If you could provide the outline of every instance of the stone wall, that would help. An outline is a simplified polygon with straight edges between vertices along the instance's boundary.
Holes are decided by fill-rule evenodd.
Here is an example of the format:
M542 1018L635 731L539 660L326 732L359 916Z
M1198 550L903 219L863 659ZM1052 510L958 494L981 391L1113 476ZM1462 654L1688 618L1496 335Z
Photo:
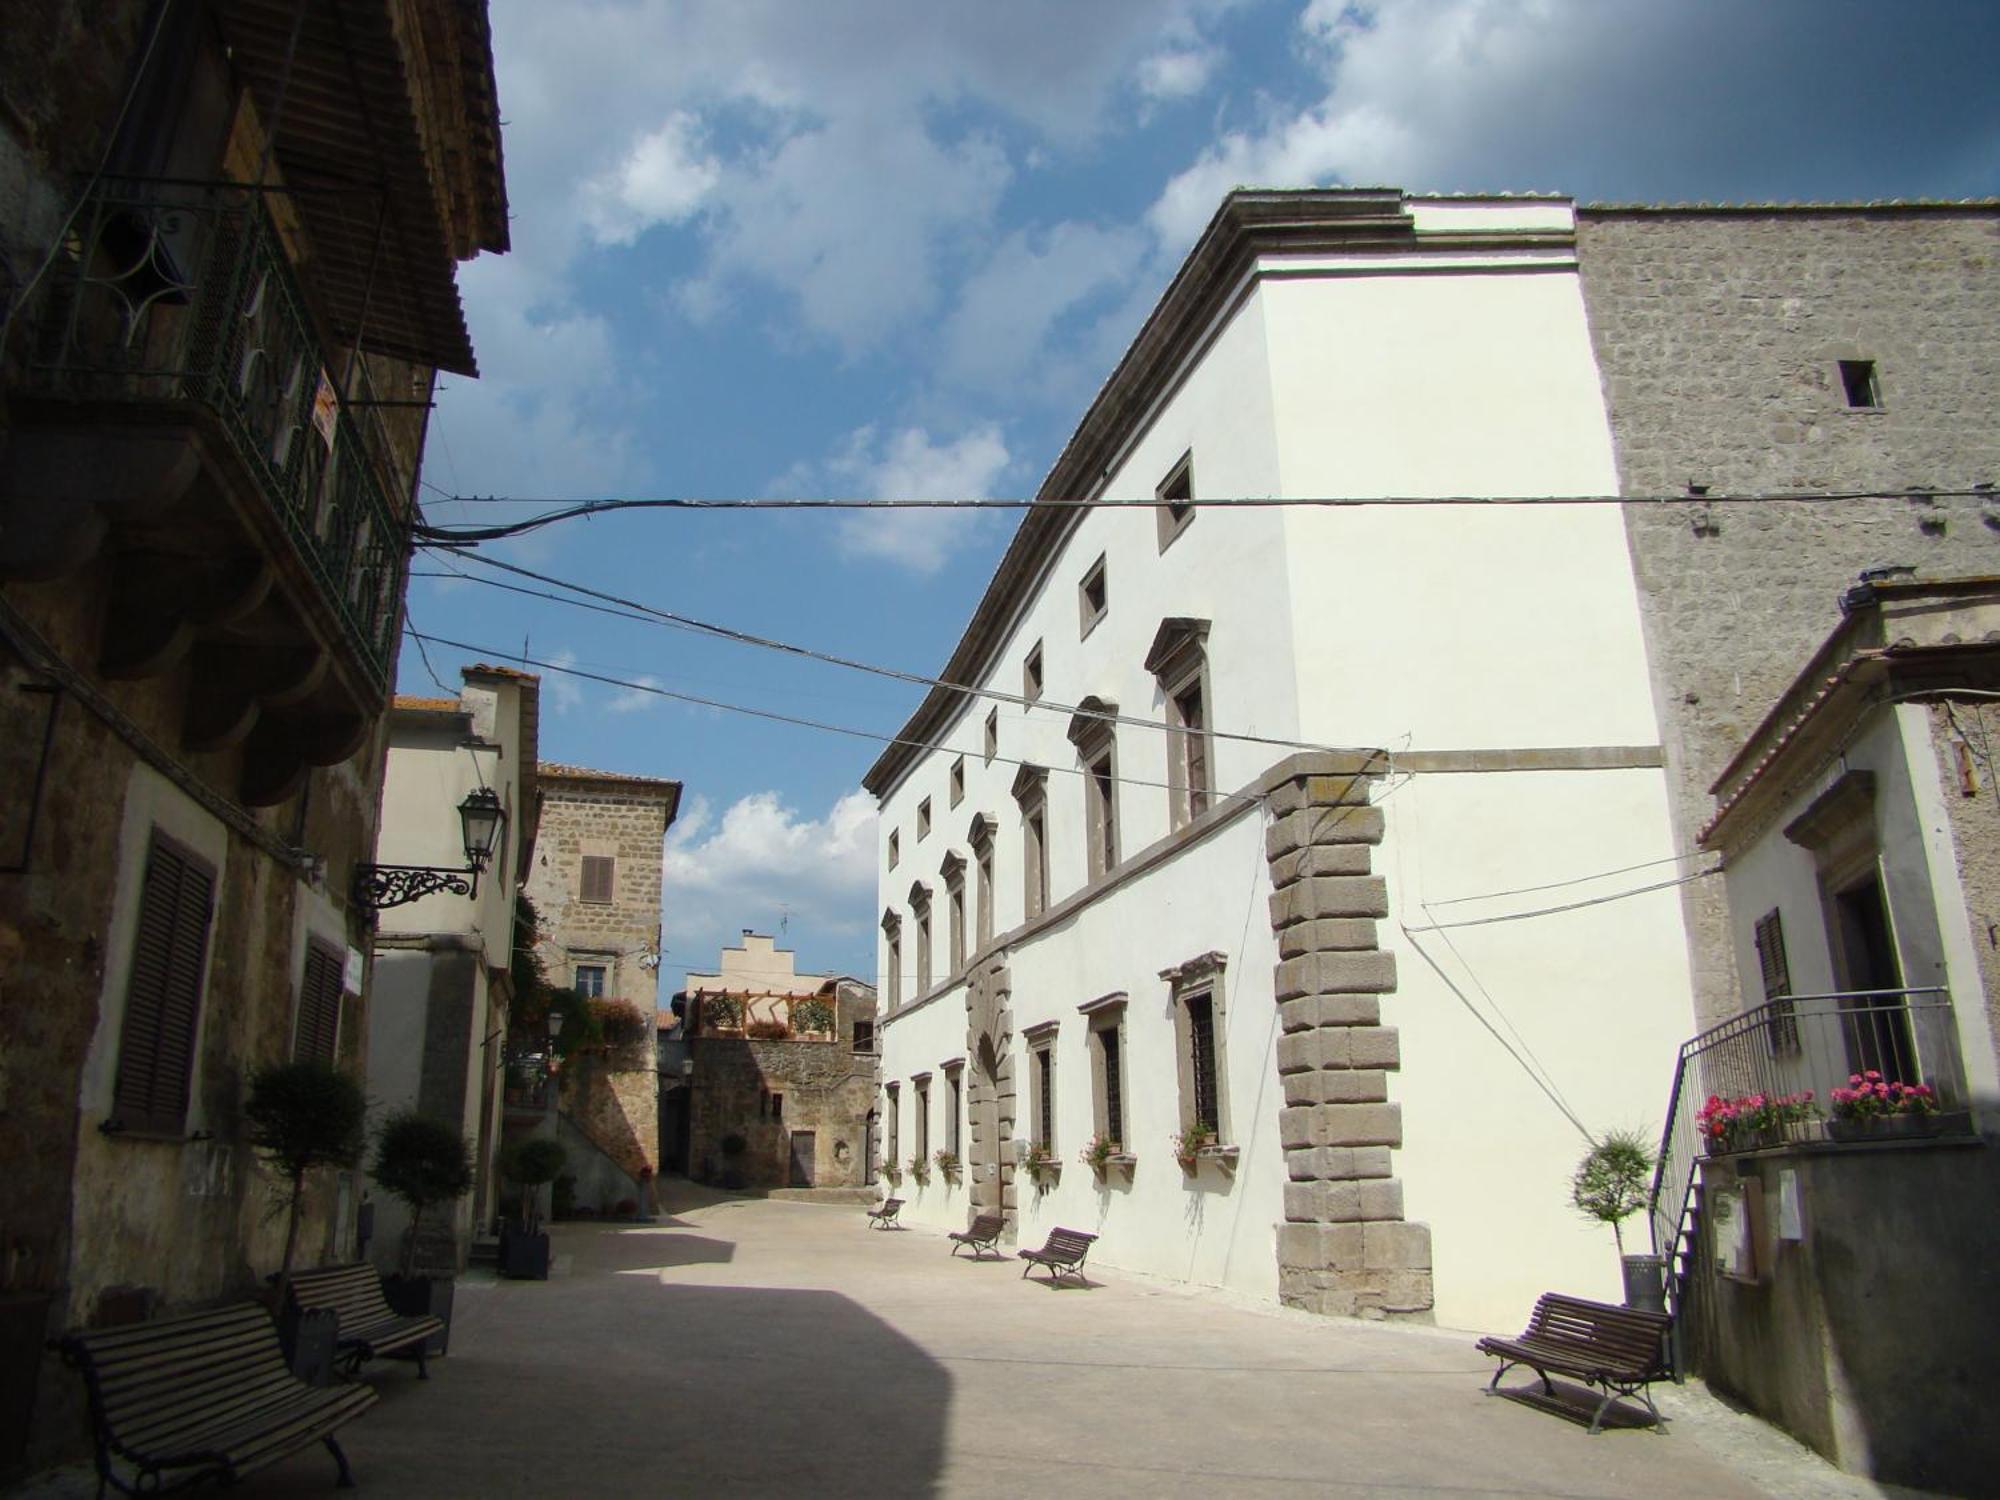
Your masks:
M658 1169L658 1075L651 1046L641 1044L618 1049L613 1054L579 1056L570 1060L561 1074L561 1106L565 1115L635 1182L643 1168Z
M1713 809L1708 786L1838 619L1836 598L1864 567L1903 562L1931 577L1993 572L2000 563L2000 506L1973 498L1926 500L1915 487L1962 488L2000 476L2000 212L1987 208L1858 212L1681 212L1580 210L1577 231L1585 297L1625 494L1680 495L1701 484L1718 494L1807 489L1882 491L1887 498L1819 503L1631 503L1625 509L1682 852ZM1711 1021L1738 1008L1721 884L1703 881L1684 888L1700 1016ZM1839 359L1875 360L1882 406L1848 409L1836 368Z
M1397 1030L1381 1024L1383 995L1396 989L1395 955L1378 950L1376 920L1388 912L1385 881L1371 873L1372 849L1384 836L1383 814L1367 804L1373 775L1349 769L1337 774L1298 774L1277 784L1270 796L1266 851L1272 875L1271 919L1281 948L1273 985L1282 1027L1276 1058L1285 1098L1279 1125L1286 1158L1285 1221L1278 1233L1279 1288L1282 1302L1326 1315L1422 1316L1434 1305L1429 1226L1404 1222L1402 1185L1394 1175L1392 1149L1402 1143L1401 1106L1389 1101L1388 1074L1401 1063Z
M1990 1032L2000 1046L2000 766L1995 762L1994 747L2000 736L2000 709L1990 704L1958 702L1930 707L1932 739L1951 826L1952 842L1981 980L1982 996ZM1955 994L1954 1007L1975 1004L1972 996Z
M615 777L576 777L545 765L541 773L543 801L533 866L525 888L538 913L541 935L539 949L553 984L570 984L575 954L610 960L605 995L630 1000L650 1015L656 1004L654 972L638 964L641 955L657 950L661 920L661 866L663 842L679 790L677 784ZM609 855L616 861L613 900L607 904L581 901L582 859L587 855Z

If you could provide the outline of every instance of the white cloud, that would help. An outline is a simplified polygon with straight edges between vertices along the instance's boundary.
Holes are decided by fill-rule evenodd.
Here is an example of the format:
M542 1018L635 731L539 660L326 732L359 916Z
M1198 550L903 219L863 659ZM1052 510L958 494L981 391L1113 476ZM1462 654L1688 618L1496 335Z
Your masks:
M885 438L872 424L854 431L823 465L797 467L773 486L783 492L817 491L845 496L890 499L971 499L992 497L1011 457L997 425L985 424L948 441L936 441L924 427L906 427ZM841 548L851 556L880 558L920 574L936 573L979 529L986 512L931 509L849 511L841 517L837 534Z
M582 190L584 216L599 244L631 245L647 228L682 221L694 212L722 178L720 162L701 151L701 123L692 112L675 111L653 132L641 136L615 170L592 179Z
M649 674L643 674L630 680L636 685L621 690L614 694L605 705L608 712L616 714L628 714L652 708L664 701L658 693L645 690L649 688L657 689L663 686L661 680Z
M581 680L561 671L541 670L540 702L544 709L561 716L580 706L583 700ZM540 657L552 667L574 667L577 663L577 657L574 651L563 649Z
M1177 101L1201 93L1221 61L1221 54L1213 48L1179 48L1162 51L1141 61L1137 71L1137 80L1141 93L1148 98L1159 101Z

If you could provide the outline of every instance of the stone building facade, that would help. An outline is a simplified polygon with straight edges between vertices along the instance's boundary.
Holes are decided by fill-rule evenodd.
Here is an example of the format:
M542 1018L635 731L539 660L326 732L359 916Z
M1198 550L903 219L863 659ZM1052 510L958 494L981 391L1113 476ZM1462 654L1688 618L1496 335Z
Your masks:
M745 930L741 947L725 948L717 972L689 974L684 1008L690 1033L689 1168L695 1179L754 1189L862 1187L874 1180L876 992L864 983L840 976L796 973L791 952L777 948L770 936ZM740 1152L724 1149L731 1137L743 1142Z
M642 1197L641 1173L659 1170L659 1089L652 1037L660 946L663 844L680 806L680 782L546 762L539 766L540 830L526 892L537 912L538 952L549 982L599 1001L626 1001L642 1018L643 1040L571 1057L561 1076L559 1132L571 1156L579 1203L599 1209Z
M1422 198L1363 189L1231 194L1060 454L931 693L863 782L880 800L885 1138L967 1131L969 1191L923 1186L904 1217L944 1224L999 1205L1028 1239L1056 1223L1093 1223L1104 1263L1231 1286L1309 1308L1503 1325L1550 1284L1617 1297L1616 1255L1572 1214L1562 1187L1590 1137L1661 1127L1678 1044L1738 995L1718 889L1696 844L1709 782L1829 624L1862 567L1907 563L1929 578L1989 570L2000 514L1980 491L1996 458L1995 204L1739 210L1579 208L1560 198ZM950 1064L970 1070L965 1095L916 1086ZM1230 507L1233 497L1349 500L1294 508ZM1151 511L1056 504L1096 498L1155 502Z
M0 1382L0 1474L80 1440L79 1385L43 1349L60 1330L245 1296L279 1263L284 1229L267 1214L269 1180L243 1139L240 1109L252 1070L296 1055L326 1058L359 1076L364 1062L372 915L350 892L357 867L373 859L387 707L401 626L409 517L435 372L478 373L455 289L456 262L509 243L485 6L378 0L304 13L290 50L236 6L26 2L9 6L0 77L0 253L11 306L0 371L0 976L7 1039L0 1067L0 1235L7 1247ZM352 1253L359 1182L352 1173L313 1184L301 1242L307 1261ZM295 176L383 185L363 195L291 191Z

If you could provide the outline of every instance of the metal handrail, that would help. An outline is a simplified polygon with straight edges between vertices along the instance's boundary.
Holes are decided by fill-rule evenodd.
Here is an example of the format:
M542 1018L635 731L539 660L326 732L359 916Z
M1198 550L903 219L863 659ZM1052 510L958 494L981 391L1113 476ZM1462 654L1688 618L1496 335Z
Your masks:
M96 180L36 310L37 341L23 385L39 395L134 404L189 402L209 411L301 557L376 687L385 689L395 655L397 618L407 562L406 523L391 500L387 455L365 435L339 386L339 364L318 334L267 195L242 186L106 177Z

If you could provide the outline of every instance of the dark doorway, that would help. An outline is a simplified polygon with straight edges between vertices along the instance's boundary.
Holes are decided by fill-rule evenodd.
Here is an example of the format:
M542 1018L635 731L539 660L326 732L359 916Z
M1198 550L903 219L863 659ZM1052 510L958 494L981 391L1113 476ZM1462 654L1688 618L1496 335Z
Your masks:
M816 1133L812 1131L795 1131L790 1134L790 1167L789 1186L807 1188L815 1186L814 1166L816 1142Z
M863 1186L873 1186L877 1181L877 1140L878 1118L877 1111L871 1108L866 1115L864 1125L863 1158Z
M1835 894L1833 902L1845 988L1858 991L1898 991L1904 986L1879 875L1873 874ZM1843 1025L1851 1070L1858 1072L1874 1068L1890 1080L1917 1082L1917 1062L1906 1005L1901 995L1879 995L1843 1003Z

